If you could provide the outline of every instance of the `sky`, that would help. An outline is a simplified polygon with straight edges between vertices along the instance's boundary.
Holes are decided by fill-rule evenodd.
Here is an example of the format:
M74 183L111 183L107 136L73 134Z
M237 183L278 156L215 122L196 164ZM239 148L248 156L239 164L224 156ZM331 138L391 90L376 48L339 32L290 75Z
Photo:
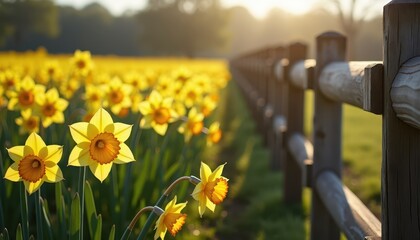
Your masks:
M256 18L264 18L269 11L274 7L281 8L295 14L303 14L309 11L314 7L320 5L322 0L221 0L222 4L227 7L238 5L241 5L249 9L249 10ZM57 3L61 5L71 5L77 8L81 8L93 2L98 2L107 7L112 14L116 15L120 15L126 11L131 10L135 11L144 8L148 0L56 0ZM372 14L381 13L382 6L388 2L388 0L373 0L375 7ZM362 2L370 2L366 0L359 0Z

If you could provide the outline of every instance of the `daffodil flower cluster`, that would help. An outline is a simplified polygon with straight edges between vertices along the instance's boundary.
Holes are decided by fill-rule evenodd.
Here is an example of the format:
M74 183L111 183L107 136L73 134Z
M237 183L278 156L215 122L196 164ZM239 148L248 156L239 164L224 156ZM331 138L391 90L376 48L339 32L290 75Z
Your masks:
M226 70L219 66L212 68L204 64L186 67L171 63L164 67L146 62L143 66L129 60L119 65L104 59L95 63L89 51L77 50L70 59L63 57L52 59L42 51L32 56L36 63L24 63L13 56L7 56L8 65L1 65L4 61L0 53L0 115L14 125L8 128L20 133L11 140L8 136L6 144L11 163L5 173L4 178L14 182L23 182L24 190L31 195L37 192L36 196L42 199L40 189L44 182L55 183L62 181L65 173L70 180L75 178L67 175L71 170L64 169L59 162L63 158L69 168L80 167L78 189L68 188L69 192L80 195L80 233L79 237L83 238L85 169L89 169L93 176L102 184L111 175L113 181L120 181L122 177L117 178L112 170L114 164L122 164L143 161L142 157L145 152L158 153L166 158L163 147L154 145L155 149L145 150L143 146L151 146L139 141L142 129L157 139L172 134L181 134L181 142L185 147L194 146L195 142L202 141L209 146L220 142L222 135L220 123L212 120L212 114L218 105L220 90L226 86L229 76ZM207 209L214 211L215 207L225 199L228 191L228 179L221 176L224 165L219 166L212 172L205 163L201 163L200 177L192 181L196 186L191 196L199 202L198 212L201 217ZM187 220L187 215L181 212L188 203L177 203L177 195L162 209L158 206L154 206L154 211L157 215L155 239L164 237L167 231L175 237ZM160 162L169 160L156 157L158 162L154 169L163 168ZM183 175L180 166L174 174ZM26 137L26 141L20 141L22 135ZM50 143L60 141L61 145ZM40 205L43 201L34 201ZM74 147L67 147L70 142ZM167 180L162 177L162 183Z

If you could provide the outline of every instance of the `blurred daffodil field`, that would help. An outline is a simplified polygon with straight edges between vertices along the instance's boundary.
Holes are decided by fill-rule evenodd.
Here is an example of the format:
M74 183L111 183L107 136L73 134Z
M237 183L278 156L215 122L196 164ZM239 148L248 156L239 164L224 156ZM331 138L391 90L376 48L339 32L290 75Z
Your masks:
M219 105L220 94L228 83L230 77L225 62L216 60L158 59L125 58L108 56L92 56L89 51L77 51L72 55L51 55L41 49L35 52L19 53L10 52L0 54L0 141L5 144L0 149L0 170L3 176L0 181L0 225L1 239L163 239L169 235L176 236L188 221L190 214L202 217L213 212L226 198L229 188L228 180L222 172L229 164L203 161L200 156L206 149L218 144L223 136L220 125L213 116ZM194 208L185 208L193 203Z

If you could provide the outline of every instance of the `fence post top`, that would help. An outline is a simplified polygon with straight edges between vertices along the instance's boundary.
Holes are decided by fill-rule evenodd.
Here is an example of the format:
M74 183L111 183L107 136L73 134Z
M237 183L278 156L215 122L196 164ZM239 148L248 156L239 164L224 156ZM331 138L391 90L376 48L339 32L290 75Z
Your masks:
M391 1L384 6L386 6L398 4L416 3L420 3L420 0L393 0Z
M334 31L327 31L322 33L316 37L317 41L319 39L344 39L346 38L345 35L342 34L338 32Z

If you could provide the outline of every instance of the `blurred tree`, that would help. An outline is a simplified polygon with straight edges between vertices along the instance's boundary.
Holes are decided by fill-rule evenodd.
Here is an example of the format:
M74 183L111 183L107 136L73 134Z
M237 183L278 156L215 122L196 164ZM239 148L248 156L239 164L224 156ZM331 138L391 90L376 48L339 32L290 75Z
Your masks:
M0 39L4 40L4 36L12 34L15 47L18 47L26 33L31 31L51 36L57 36L58 32L59 32L57 20L57 10L53 0L0 0L0 13L1 18L0 29Z
M228 11L222 8L218 0L149 0L147 8L143 11L139 13L139 20L142 27L141 40L141 44L158 54L174 55L185 55L189 57L193 57L200 51L206 52L216 49L221 49L225 44L228 36L226 31L228 16Z
M337 14L342 31L346 35L348 44L347 49L348 54L347 55L350 60L357 58L354 49L354 45L357 38L367 18L371 16L374 9L377 4L381 4L381 1L373 0L364 1L354 0L325 0L331 4L331 9Z

